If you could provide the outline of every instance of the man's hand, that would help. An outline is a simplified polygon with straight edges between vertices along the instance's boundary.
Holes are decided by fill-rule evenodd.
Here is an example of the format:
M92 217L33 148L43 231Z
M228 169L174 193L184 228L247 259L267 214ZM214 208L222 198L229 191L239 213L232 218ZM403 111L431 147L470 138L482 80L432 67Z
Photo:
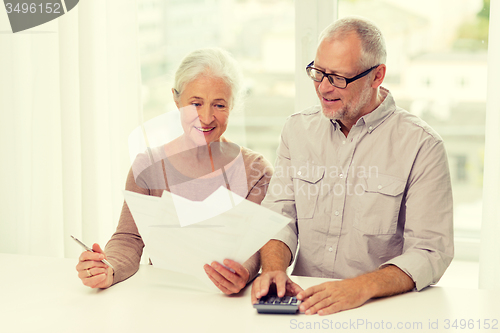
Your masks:
M262 274L256 279L252 285L251 303L256 304L258 299L268 294L271 284L275 284L278 297L282 297L286 295L290 296L294 296L303 291L303 289L297 284L292 281L291 280L284 271L270 271Z
M413 281L409 276L396 266L389 265L384 268L349 279L338 281L327 282L307 289L297 295L298 299L303 301L299 309L307 314L314 314L325 315L362 306L368 300L375 297L384 297L398 294L412 290L415 285Z
M223 262L226 267L225 267L217 262L212 262L211 266L205 263L204 268L206 273L213 283L223 292L228 295L230 294L237 293L246 286L250 274L247 268L232 260L226 259Z
M325 315L335 313L341 311L358 307L365 303L370 298L364 289L364 287L359 280L353 279L346 280L326 282L307 289L297 295L297 299L302 300L299 310L307 315L317 313L320 315Z
M282 297L286 295L293 296L304 290L290 279L285 272L291 260L292 255L287 245L281 241L272 239L262 247L259 251L261 255L262 269L262 273L254 282L252 286L251 303L256 304L258 299L268 294L271 285L276 288L276 293L278 297Z

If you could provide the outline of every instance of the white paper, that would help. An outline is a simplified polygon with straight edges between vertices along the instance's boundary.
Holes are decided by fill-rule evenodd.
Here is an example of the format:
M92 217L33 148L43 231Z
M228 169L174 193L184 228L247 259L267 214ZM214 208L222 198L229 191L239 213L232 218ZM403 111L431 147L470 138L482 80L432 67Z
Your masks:
M222 263L224 259L230 259L242 264L263 246L270 239L288 223L290 219L243 198L221 187L202 202L194 202L166 191L165 190L161 198L124 191L125 199L145 244L148 253L155 267L161 268L192 275L203 281L208 290L218 290L209 279L203 268L204 264L209 264L214 261Z

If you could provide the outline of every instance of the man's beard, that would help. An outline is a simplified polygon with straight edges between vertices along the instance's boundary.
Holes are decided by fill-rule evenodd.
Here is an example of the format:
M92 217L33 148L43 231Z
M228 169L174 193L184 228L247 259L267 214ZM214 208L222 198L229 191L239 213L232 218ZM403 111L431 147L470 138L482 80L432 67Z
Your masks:
M343 120L353 120L357 118L361 112L361 109L366 106L369 102L370 98L370 90L367 84L363 89L358 96L357 99L352 100L349 105L343 105L339 110L335 111L330 111L324 109L322 104L320 103L322 109L322 113L329 119L342 121Z

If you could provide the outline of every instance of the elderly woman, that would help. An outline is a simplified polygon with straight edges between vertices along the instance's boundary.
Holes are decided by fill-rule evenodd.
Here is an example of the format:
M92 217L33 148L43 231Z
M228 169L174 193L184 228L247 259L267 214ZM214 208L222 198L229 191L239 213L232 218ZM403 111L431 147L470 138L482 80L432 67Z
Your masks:
M192 200L204 200L218 188L223 186L245 198L258 204L263 200L272 174L272 166L263 156L246 148L237 146L223 137L231 110L241 102L241 75L235 61L227 52L217 48L196 50L185 57L176 72L174 87L172 91L175 102L179 109L183 134L169 143L137 156L127 177L126 190L159 197L166 190ZM94 288L105 288L128 278L138 270L144 244L126 202L124 204L117 229L103 251L98 244L94 244L92 252L86 251L81 254L77 267L78 275L84 285ZM223 292L227 294L237 293L256 276L260 267L260 258L258 252L242 264L226 259L222 264L215 262L204 266L205 271L214 284ZM105 258L112 264L114 270L100 261Z

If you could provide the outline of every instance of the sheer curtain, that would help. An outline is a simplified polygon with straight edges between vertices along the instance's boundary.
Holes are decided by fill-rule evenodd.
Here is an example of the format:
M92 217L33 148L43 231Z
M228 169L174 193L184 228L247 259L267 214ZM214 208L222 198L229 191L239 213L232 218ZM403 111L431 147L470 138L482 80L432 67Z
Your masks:
M0 90L0 151L2 156L0 186L0 252L32 255L77 257L82 250L69 238L70 234L80 237L87 243L99 242L104 245L116 227L123 201L122 191L130 164L127 140L129 133L139 125L141 116L139 51L137 44L137 0L87 0L80 2L76 8L54 21L22 33L11 34L6 15L0 17Z
M481 247L480 256L479 287L485 289L500 289L500 243L498 239L500 235L500 130L500 97L499 93L500 85L500 1L490 1L490 19L488 49L488 88L485 141L484 181L483 188L483 217L481 232Z

